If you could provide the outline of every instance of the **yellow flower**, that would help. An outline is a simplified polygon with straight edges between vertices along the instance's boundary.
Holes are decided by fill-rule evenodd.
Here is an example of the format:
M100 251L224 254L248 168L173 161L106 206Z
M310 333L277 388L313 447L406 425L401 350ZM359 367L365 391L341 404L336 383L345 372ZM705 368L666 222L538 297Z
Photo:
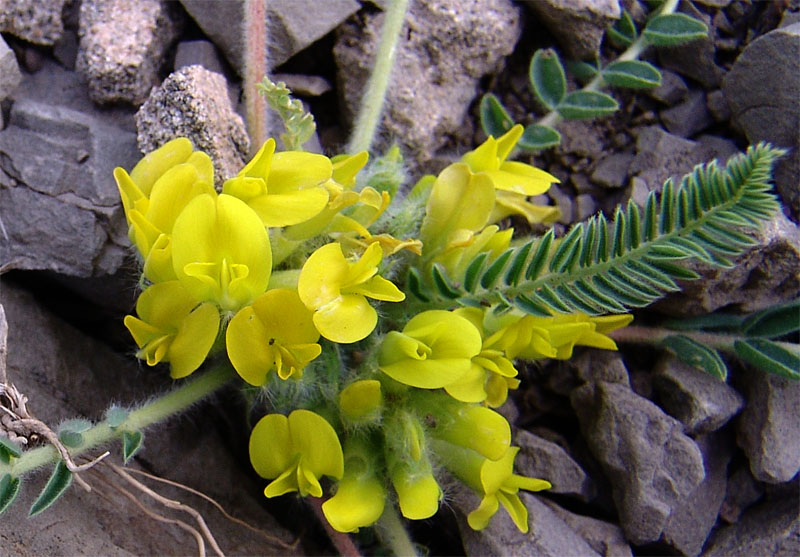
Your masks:
M446 468L482 497L479 507L470 513L467 518L469 526L475 530L484 529L502 504L518 528L524 533L528 533L528 512L517 494L519 490L538 491L552 487L548 481L513 474L513 462L520 447L510 447L504 456L496 461L488 460L473 451L447 443L433 441L433 445L437 455Z
M217 308L211 303L198 304L177 280L152 285L139 296L136 307L139 318L129 315L125 317L124 322L140 349L137 356L153 366L161 362L170 362L171 376L176 379L188 376L202 364L209 352L218 334L220 319Z
M479 353L481 348L480 332L465 318L444 310L430 310L418 314L407 323L402 332L392 331L387 334L381 346L379 356L379 368L393 379L404 384L424 389L437 389L462 381L471 370L471 359Z
M276 289L268 291L257 298L252 305L242 308L229 323L226 334L226 346L231 363L242 378L250 384L258 386L265 384L268 372L274 369L280 378L301 377L305 366L322 352L318 342L319 334L312 322L312 313L303 305L294 289Z
M278 414L271 414L263 417L256 425L251 434L249 446L250 460L255 470L261 477L274 480L265 488L264 495L270 498L297 490L303 496L322 497L322 489L318 479L325 475L338 479L342 477L344 467L342 449L338 437L332 426L323 418L316 413L306 410L295 410L288 417Z
M364 421L377 416L378 412L382 408L383 399L381 389L381 385L379 381L370 379L371 380L359 380L352 383L343 389L339 395L339 406L344 416L351 421Z
M386 496L383 480L377 476L378 468L375 459L375 448L360 440L347 439L344 449L344 475L338 483L335 495L322 504L322 510L326 518L334 529L340 532L357 532L359 528L369 526L375 523L383 513Z
M351 343L361 340L370 334L377 324L377 314L367 301L366 297L384 301L398 302L405 299L405 295L392 283L377 274L377 266L382 258L381 247L372 243L357 262L351 263L344 256L339 243L332 243L321 247L311 254L301 270L298 282L298 293L305 306L314 312L313 323L323 337L338 343Z
M427 456L417 461L410 461L397 464L390 473L391 480L398 497L401 514L408 519L421 520L433 516L438 510L440 500L442 496L442 490L434 478Z
M253 209L267 227L289 226L309 220L322 211L328 203L328 192L323 184L331 178L333 170L331 162L328 158L317 154L294 151L275 153L275 141L270 137L252 160L241 170L237 176L226 181L223 185L223 193L232 195L242 200Z
M235 311L248 304L267 289L271 271L271 250L268 235L259 217L242 200L223 194L216 197L209 195L201 195L191 200L175 221L172 237L174 271L180 281L196 300L216 302L224 311Z

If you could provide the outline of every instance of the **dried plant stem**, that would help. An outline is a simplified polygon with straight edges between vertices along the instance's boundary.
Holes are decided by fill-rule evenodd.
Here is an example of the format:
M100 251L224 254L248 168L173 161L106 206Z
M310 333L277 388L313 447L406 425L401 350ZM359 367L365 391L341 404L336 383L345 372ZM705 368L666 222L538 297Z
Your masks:
M368 81L364 95L361 100L360 108L348 147L349 152L368 151L373 143L391 76L398 42L409 3L409 0L391 0L385 12L385 18L381 38L372 72Z
M257 86L266 74L268 70L267 57L267 17L266 12L267 0L246 0L244 25L245 43L244 62L245 66L244 87L245 110L248 130L251 143L249 155L254 156L258 150L267 138L268 120L268 113L265 99L258 92Z
M349 535L345 533L339 532L333 528L325 517L322 508L323 500L315 497L308 497L304 500L311 506L320 522L326 531L331 541L341 556L346 557L360 557L360 553Z

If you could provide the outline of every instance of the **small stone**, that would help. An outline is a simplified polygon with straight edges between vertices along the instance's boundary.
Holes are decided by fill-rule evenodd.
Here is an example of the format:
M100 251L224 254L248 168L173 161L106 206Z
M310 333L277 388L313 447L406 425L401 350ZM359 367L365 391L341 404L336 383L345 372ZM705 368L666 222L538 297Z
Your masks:
M723 165L733 156L741 152L738 146L731 140L723 137L710 135L702 135L695 139L711 156L717 160L718 164Z
M800 503L796 490L793 495L765 502L746 512L737 523L720 528L709 541L703 557L747 557L759 555L790 556L800 554Z
M697 438L696 442L702 453L705 473L705 477L699 485L673 509L663 533L663 540L683 555L692 556L699 555L708 536L715 524L726 493L727 480L726 471L732 455L732 448L727 435L719 432Z
M78 51L78 38L76 33L71 30L66 30L62 36L53 46L53 55L66 69L73 70L75 69Z
M753 478L748 466L745 465L738 468L728 479L725 499L720 510L720 518L729 523L733 523L738 522L742 512L759 500L764 494L764 490L761 484Z
M586 350L567 361L567 365L573 369L577 377L583 382L593 383L600 381L612 383L617 383L630 386L630 380L628 371L619 353L605 350Z
M639 177L632 177L628 197L641 207L644 207L651 190L648 186L648 182Z
M20 83L22 79L22 75L14 52L9 48L4 39L0 35L0 100L6 99L13 93Z
M755 369L750 368L740 376L747 404L737 424L737 442L747 456L753 476L758 480L769 483L789 482L800 470L800 435L798 435L798 410L800 406L800 382L787 379Z
M582 60L592 59L598 55L603 36L606 29L619 19L621 14L619 2L615 0L526 0L526 4L540 17L543 22L552 32L570 58Z
M637 139L635 156L628 171L630 176L636 176L645 181L649 190L654 191L660 191L664 182L669 178L679 179L682 175L691 171L695 165L707 161L709 155L695 142L670 133L657 126L650 126L640 130Z
M597 205L592 195L586 194L580 194L575 199L575 207L577 214L577 221L583 221L594 215L597 211Z
M333 89L329 81L320 76L297 74L274 74L271 79L275 82L282 81L296 95L313 97L320 96Z
M705 129L713 123L713 120L707 106L704 92L700 90L694 90L689 95L687 99L681 103L673 107L664 110L660 112L661 119L664 125L669 132L679 136L687 138L692 136Z
M719 88L724 72L715 62L715 49L712 36L708 36L679 46L658 48L657 51L661 67L674 71L679 74L693 79L703 85L705 89ZM711 17L700 11L689 3L681 3L680 10L690 16L702 21L711 29Z
M800 22L786 27L776 29L758 38L745 48L725 78L722 89L727 99L734 118L744 132L749 142L754 143L764 140L789 149L789 153L776 163L775 174L776 188L796 218L800 218L800 189L797 184L800 170L800 81L797 77L800 73Z
M602 466L613 487L614 500L627 538L633 543L639 545L658 540L666 527L671 514L683 504L705 476L702 454L696 444L684 434L682 424L666 414L653 403L634 393L626 384L599 382L586 384L572 391L570 399L578 417L583 435L592 453Z
M574 222L573 207L572 199L557 186L554 183L548 190L547 194L555 203L559 209L561 214L557 222L568 224Z
M715 121L720 122L728 122L732 115L727 99L721 89L716 89L718 90L710 91L706 96L706 101L708 109Z
M635 157L633 153L614 153L600 160L592 173L591 178L594 182L608 188L624 188L627 184L628 171Z
M595 491L592 481L581 467L562 447L555 443L537 436L525 430L516 430L515 445L522 447L515 460L516 473L530 477L545 479L551 483L553 487L548 491L552 493L571 495L587 503L593 496Z
M657 87L646 90L646 94L652 98L668 106L672 106L686 98L688 94L688 88L682 78L674 72L667 70L662 70L662 83Z
M79 48L76 69L88 80L90 97L97 103L127 102L138 106L145 100L152 87L158 83L158 73L167 49L179 32L179 23L173 19L170 5L164 0L140 0L134 3L124 0L83 0L80 9Z
M595 191L596 189L589 178L585 174L581 173L572 173L569 179L571 184L576 191L580 194L590 193Z
M800 11L791 11L787 10L784 11L780 22L777 28L782 28L787 27L796 23L800 22Z
M654 385L659 394L659 403L668 413L682 422L685 426L687 433L691 435L706 433L719 429L744 407L744 400L738 392L724 382L698 369L688 365L673 356L669 355L661 358L655 368Z
M214 162L216 183L219 187L227 179L236 175L243 166L248 157L249 141L242 119L232 108L223 76L199 66L189 66L171 74L158 88L154 88L146 102L142 105L136 116L139 148L145 153L154 150L173 138L182 136L187 137L194 143L195 148L206 152Z
M62 14L64 7L68 0L0 0L0 31L17 37L31 43L47 46L53 45L61 36L64 30L62 19Z
M560 145L556 148L556 152L561 153L568 153L576 155L589 157L593 159L600 158L606 151L604 135L594 121L578 120L567 120L559 123L558 127L562 137Z
M192 40L190 41L181 41L177 46L173 68L176 71L188 66L195 65L199 65L210 71L224 75L223 63L214 44L206 40Z
M608 557L632 557L632 551L624 536L622 529L617 525L604 521L570 512L551 501L543 497L537 499L545 505L588 543L590 547L600 555Z

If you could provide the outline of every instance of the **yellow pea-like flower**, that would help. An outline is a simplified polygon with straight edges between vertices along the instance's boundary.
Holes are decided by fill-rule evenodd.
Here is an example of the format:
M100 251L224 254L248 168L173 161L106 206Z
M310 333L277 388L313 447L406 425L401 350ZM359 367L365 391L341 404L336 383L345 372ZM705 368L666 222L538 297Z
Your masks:
M372 379L355 381L343 389L339 394L339 406L344 416L348 419L354 422L364 421L376 417L383 404L383 398L380 381Z
M223 194L216 197L209 195L201 195L191 200L177 218L173 227L173 268L178 279L197 301L212 301L226 311L233 312L250 303L266 290L271 272L271 250L267 232L258 216L242 200Z
M503 457L495 461L486 459L474 451L440 441L433 441L433 447L444 466L482 497L479 507L470 513L467 518L469 526L475 530L481 530L487 527L492 516L498 511L501 504L505 508L520 531L528 533L528 512L518 496L518 490L537 491L552 488L550 481L522 476L513 473L513 464L520 447L510 447Z
M320 355L321 347L317 342L319 335L312 321L312 314L304 305L295 291L288 289L273 289L259 296L252 304L241 309L229 323L226 333L226 345L230 361L240 376L250 384L258 386L265 385L269 371L274 370L282 380L291 377L300 378L306 365Z
M293 411L288 417L278 414L270 414L261 418L252 431L249 444L249 452L252 465L261 477L274 480L265 488L264 495L270 498L297 490L303 496L321 497L323 492L319 481L322 476L329 476L338 479L342 477L344 470L343 454L339 439L334 429L324 418L313 412L301 409Z
M331 178L333 170L331 161L325 156L306 152L292 151L275 153L275 141L271 137L264 144L255 156L239 173L236 177L229 179L223 184L223 192L243 200L261 219L266 227L279 227L293 225L309 220L321 212L327 206L329 195L323 184Z
M217 308L211 303L198 304L194 299L178 281L169 281L149 286L138 298L136 308L139 318L129 315L125 317L124 322L140 349L137 356L153 366L161 362L170 362L172 378L181 378L189 375L203 363L213 345L219 331L220 317Z
M301 270L298 280L298 293L305 306L313 311L313 323L323 337L338 343L352 343L363 339L373 331L377 323L377 313L367 301L367 297L383 301L399 302L405 299L405 295L393 283L376 274L382 255L380 245L371 244L357 262L349 262L344 256L339 243L332 243L321 247L311 254Z

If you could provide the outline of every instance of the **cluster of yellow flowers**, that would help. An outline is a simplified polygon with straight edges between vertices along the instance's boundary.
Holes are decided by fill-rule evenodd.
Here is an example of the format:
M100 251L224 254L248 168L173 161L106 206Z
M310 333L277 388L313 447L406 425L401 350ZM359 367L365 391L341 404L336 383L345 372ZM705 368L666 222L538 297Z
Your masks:
M211 160L184 138L175 139L144 158L129 174L119 167L115 172L131 237L143 260L144 289L136 305L137 317L127 315L125 322L148 365L169 362L173 379L188 376L211 357L223 354L246 383L267 389L275 374L282 381L330 381L327 400L311 399L262 417L251 433L250 454L255 471L271 481L264 491L268 498L295 491L304 496L323 497L323 475L336 480L334 494L322 505L331 526L346 533L375 523L383 513L391 484L404 517L423 520L437 512L443 493L434 472L443 466L483 498L467 519L474 529L484 528L502 503L521 530L527 531L527 513L517 494L519 488L534 491L550 487L547 481L514 475L512 466L519 447L511 447L511 428L495 410L519 384L514 359L569 358L575 345L617 349L606 333L630 323L630 315L595 317L579 314L536 318L513 309L497 315L491 308L401 305L391 318L381 319L372 304L404 302L406 294L384 276L387 258L422 269L438 264L457 277L480 252L495 258L510 246L513 230L501 230L496 222L515 213L534 223L556 219L557 209L533 205L527 198L545 192L556 178L526 164L506 160L523 131L518 125L498 139L490 139L436 176L422 178L415 193L427 196L424 215L416 227L420 238L397 239L384 231L371 231L391 202L389 193L367 186L356 189L356 175L368 161L366 153L332 158L303 152L275 152L275 142L269 139L249 164L216 192ZM339 352L340 346L359 342L359 358ZM327 367L327 374L303 375L315 366ZM326 349L337 357L319 358ZM392 274L402 286L403 274Z

